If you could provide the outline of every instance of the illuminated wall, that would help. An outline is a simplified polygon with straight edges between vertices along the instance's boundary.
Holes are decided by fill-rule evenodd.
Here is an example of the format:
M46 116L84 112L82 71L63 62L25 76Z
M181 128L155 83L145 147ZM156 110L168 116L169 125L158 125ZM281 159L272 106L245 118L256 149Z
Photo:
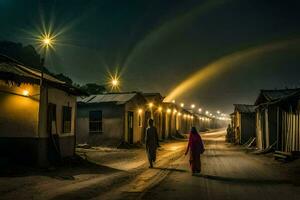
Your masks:
M25 84L21 84L20 86L14 85L10 85L0 80L0 137L38 137L38 128L39 98L39 88L37 85Z
M57 132L60 136L61 137L73 136L75 132L75 130L76 124L75 124L77 108L76 99L76 97L65 92L61 90L53 88L48 88L48 94L46 94L46 90L44 89L43 88L42 97L42 103L40 119L40 127L41 133L40 137L48 137L47 128L47 120L46 107L47 103L45 102L51 103L56 105L56 114ZM72 109L71 131L70 133L62 133L63 110L62 112L63 105L64 106L71 107Z

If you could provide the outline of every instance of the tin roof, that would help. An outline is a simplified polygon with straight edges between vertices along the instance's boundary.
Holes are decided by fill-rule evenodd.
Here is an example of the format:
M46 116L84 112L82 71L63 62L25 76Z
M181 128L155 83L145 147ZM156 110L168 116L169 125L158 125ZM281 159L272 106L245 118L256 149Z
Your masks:
M254 113L255 111L255 107L254 105L238 104L234 104L235 110L236 111L242 113Z
M270 102L276 101L286 97L297 93L300 92L300 88L295 88L297 89L289 89L271 90L261 90L260 93L255 102L255 105L257 105Z
M10 81L18 83L18 84L22 83L26 83L39 84L41 79L42 74L41 71L23 65L17 61L3 55L0 55L0 79L7 81ZM62 81L47 73L43 73L43 80L44 80L48 83L54 87L58 88L70 93L77 95L86 95L86 94L77 88Z
M126 93L110 93L104 94L92 95L88 97L84 98L78 98L78 103L87 103L85 104L92 103L108 103L110 102L118 104L124 104L126 103L135 97L135 96L140 93L134 92L130 92Z

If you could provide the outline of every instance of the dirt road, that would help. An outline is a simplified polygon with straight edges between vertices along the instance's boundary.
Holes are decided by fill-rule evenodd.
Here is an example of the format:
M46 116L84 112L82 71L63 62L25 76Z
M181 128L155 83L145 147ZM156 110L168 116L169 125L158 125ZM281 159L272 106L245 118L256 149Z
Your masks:
M206 199L210 200L219 199L268 199L272 200L281 199L300 199L300 162L282 163L274 160L271 155L256 155L246 152L242 147L228 144L224 142L225 136L225 131L214 131L214 132L202 134L205 144L206 150L202 158L202 174L195 177L191 175L188 163L188 157L183 156L188 141L168 141L162 144L162 148L158 152L158 159L153 169L149 169L144 149L122 150L85 150L84 152L89 160L93 160L94 164L73 166L55 170L51 172L34 172L16 175L0 176L0 199L92 199L111 200L120 199L124 200L139 199L149 200L170 199Z
M9 173L0 173L0 199L38 199L87 199L98 198L110 192L114 188L118 188L132 180L135 180L140 174L147 175L145 181L147 178L148 163L144 148L132 149L120 149L94 148L78 150L78 154L83 154L88 161L79 162L71 165L61 166L51 170L41 170L33 168L21 169L21 173L14 170L9 170ZM185 147L185 141L177 141L174 140L161 143L161 147L158 152L158 159L156 164L161 163L167 164L174 159L178 159L178 155L181 155ZM151 177L156 176L159 171L151 171ZM147 184L141 184L144 186Z
M203 200L226 199L230 200L239 199L247 199L251 200L256 199L300 199L299 170L292 168L287 164L283 164L265 156L252 155L243 151L239 147L227 144L224 141L225 131L220 131L203 135L206 147L206 151L202 157L202 173L198 176L191 176L189 169L187 157L182 157L177 162L176 169L173 169L166 178L154 187L140 195L140 198L147 200L153 199L157 200L162 199L199 199Z

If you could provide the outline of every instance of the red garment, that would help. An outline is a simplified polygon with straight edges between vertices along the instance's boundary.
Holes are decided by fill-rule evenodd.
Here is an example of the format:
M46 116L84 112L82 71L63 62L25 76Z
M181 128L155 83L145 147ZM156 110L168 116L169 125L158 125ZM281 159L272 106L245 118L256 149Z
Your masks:
M201 166L200 153L201 155L204 151L204 147L203 142L200 135L196 132L191 132L189 138L188 148L187 151L189 151L190 155L190 160L189 158L190 164L190 166L193 172L200 172L201 170Z

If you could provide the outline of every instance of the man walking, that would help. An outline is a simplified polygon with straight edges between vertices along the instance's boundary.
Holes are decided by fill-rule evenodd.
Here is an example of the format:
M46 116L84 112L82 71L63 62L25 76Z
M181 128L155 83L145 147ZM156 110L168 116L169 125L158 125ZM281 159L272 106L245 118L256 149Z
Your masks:
M156 158L156 150L159 145L158 142L158 136L156 127L153 126L153 119L149 119L148 124L149 126L146 131L145 142L146 146L146 150L150 166L149 167L149 168L153 168L153 162L155 162Z

